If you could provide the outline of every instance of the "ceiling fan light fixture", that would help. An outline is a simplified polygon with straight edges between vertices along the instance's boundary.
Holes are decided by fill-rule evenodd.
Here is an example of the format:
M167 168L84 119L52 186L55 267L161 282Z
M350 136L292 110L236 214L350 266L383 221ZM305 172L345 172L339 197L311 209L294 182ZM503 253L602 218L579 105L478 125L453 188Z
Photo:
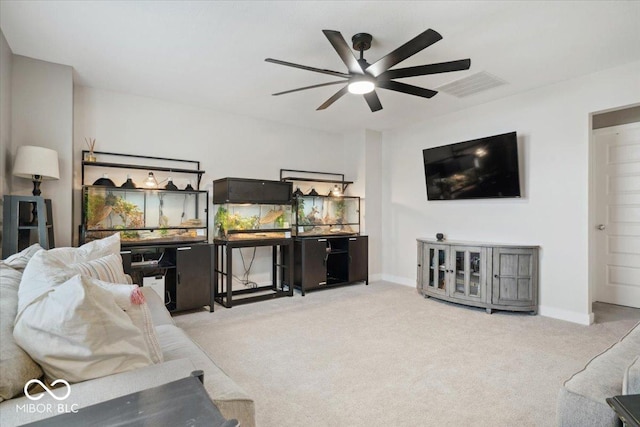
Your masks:
M368 79L358 79L351 81L348 85L348 91L353 94L366 94L372 92L375 88L374 82Z

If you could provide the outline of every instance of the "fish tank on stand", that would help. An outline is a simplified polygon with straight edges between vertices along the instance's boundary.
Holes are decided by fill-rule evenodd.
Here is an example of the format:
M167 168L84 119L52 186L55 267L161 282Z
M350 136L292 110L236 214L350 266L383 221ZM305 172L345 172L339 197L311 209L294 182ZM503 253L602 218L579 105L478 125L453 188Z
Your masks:
M147 286L156 291L169 311L189 310L206 306L213 312L213 302L211 296L211 257L212 249L209 243L209 193L199 189L202 176L205 172L201 170L199 161L185 160L107 152L83 151L82 169L81 216L79 231L79 243L83 244L110 236L117 233L120 237L123 268L139 286Z
M345 194L346 188L354 182L345 180L345 174L281 169L280 174L281 180L295 185L293 226L294 240L294 284L304 297L306 291L363 282L368 283L368 237L361 234L360 216L361 206L361 197Z
M292 245L292 200L291 184L277 181L241 178L223 178L213 181L214 239L214 287L215 301L228 308L240 304L293 295L291 261L286 256L286 249Z

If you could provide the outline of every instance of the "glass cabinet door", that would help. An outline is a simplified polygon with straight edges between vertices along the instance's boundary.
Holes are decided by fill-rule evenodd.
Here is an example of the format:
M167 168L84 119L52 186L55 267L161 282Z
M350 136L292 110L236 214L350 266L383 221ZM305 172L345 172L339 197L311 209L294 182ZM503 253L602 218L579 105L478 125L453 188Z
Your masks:
M452 296L474 299L480 299L483 297L484 275L484 248L462 247L452 247L452 254L454 261Z
M444 247L432 245L428 245L426 248L428 251L428 259L429 265L427 266L426 273L428 274L427 285L430 289L445 292L446 288L446 278L448 259L448 250Z

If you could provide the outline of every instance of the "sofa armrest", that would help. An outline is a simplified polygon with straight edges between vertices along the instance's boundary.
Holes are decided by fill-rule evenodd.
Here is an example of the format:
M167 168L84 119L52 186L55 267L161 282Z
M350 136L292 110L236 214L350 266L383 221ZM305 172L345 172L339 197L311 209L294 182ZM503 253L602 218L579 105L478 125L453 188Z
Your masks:
M154 290L149 287L139 287L144 296L150 311L154 327L161 325L176 325L169 312L166 308L162 299Z
M623 379L623 385L622 394L627 395L640 394L640 354L634 360L627 368Z

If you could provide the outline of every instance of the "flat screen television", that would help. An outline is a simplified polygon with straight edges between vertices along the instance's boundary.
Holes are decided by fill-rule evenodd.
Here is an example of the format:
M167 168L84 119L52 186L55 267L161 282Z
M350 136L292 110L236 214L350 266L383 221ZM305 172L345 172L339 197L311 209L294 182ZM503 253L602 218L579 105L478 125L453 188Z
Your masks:
M517 143L517 137L516 132L502 134L438 147L424 149L423 154L428 200L480 199L485 198L517 198L521 196L520 190Z

